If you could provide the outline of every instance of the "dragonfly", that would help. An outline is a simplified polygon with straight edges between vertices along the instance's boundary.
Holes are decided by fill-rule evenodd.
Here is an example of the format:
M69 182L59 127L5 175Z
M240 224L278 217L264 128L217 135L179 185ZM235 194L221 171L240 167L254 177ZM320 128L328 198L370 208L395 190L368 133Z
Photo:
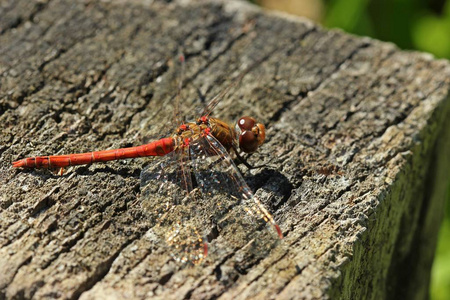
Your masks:
M178 81L174 117L177 127L174 133L169 137L165 137L140 146L73 154L28 157L11 163L14 168L38 168L60 169L71 166L82 165L132 158L157 156L162 158L144 168L141 173L141 196L146 204L146 209L152 212L155 234L163 239L170 250L171 255L177 262L199 264L208 256L210 242L226 233L236 239L251 240L255 243L255 230L266 226L278 240L283 238L282 231L270 213L251 190L233 160L232 152L242 159L238 152L252 154L265 142L265 126L249 116L241 117L234 127L219 119L211 117L213 110L221 100L258 62L256 62L238 76L232 83L210 100L198 118L191 122L184 122L179 106L183 84L183 74ZM184 73L185 57L180 53L181 74Z

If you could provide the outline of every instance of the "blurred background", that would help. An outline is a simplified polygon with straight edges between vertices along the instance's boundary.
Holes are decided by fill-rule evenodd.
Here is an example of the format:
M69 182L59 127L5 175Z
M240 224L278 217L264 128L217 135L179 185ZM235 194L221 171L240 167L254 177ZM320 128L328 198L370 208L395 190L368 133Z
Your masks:
M368 36L381 40L393 42L401 48L429 52L437 57L450 59L450 0L251 0L249 1L269 9L279 10L306 17L329 28L337 27L354 34ZM447 194L445 219L441 227L438 245L432 271L430 294L431 300L445 300L450 299L450 187Z

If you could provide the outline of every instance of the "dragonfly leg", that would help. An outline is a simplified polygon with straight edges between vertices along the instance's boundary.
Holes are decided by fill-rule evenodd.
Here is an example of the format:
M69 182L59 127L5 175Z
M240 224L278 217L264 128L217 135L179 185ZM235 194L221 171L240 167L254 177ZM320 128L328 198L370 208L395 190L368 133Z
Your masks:
M50 168L51 173L55 175L61 176L64 175L64 168L62 167L54 167Z
M267 166L266 164L263 164L255 166L250 165L247 161L247 159L242 157L239 153L235 147L233 147L234 151L239 162L243 164L249 169L254 169L261 168ZM250 156L252 154L249 154L249 158Z

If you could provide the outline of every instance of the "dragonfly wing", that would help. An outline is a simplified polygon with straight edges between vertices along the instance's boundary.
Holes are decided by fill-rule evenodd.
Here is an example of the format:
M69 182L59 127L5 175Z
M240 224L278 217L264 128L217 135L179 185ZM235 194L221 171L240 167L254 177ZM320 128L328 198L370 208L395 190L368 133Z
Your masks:
M264 61L270 57L276 51L280 48L276 47L266 54L262 56L258 59L254 61L246 68L227 86L212 98L202 112L201 116L209 116L221 100L235 87L241 82L245 75L252 71L252 70L260 65Z
M177 93L175 98L174 107L175 105L174 114L174 123L178 126L182 125L184 123L184 119L182 115L181 116L180 104L182 100L181 92L183 87L183 83L185 74L185 58L184 54L180 52L178 56L178 64L177 62L178 69L178 74L176 83L177 87L176 86Z
M166 245L169 252L176 261L198 263L202 262L208 253L208 248L212 248L212 255L223 257L242 249L242 255L250 255L254 258L262 258L276 243L278 239L273 236L282 237L281 231L271 215L254 194L248 186L226 150L213 136L207 135L190 142L189 146L179 148L166 156L159 162L145 168L141 175L141 190L144 208L150 212L153 229L159 239L165 241L160 245ZM210 247L208 241L212 243Z
M195 213L195 207L194 192L192 186L190 165L188 153L188 147L180 147L180 148L165 156L159 161L146 167L141 174L141 194L143 207L150 215L151 224L155 233L162 242L160 246L169 248L167 250L176 261L183 262L191 262L195 264L199 263L206 257L207 251L207 245L198 228L203 221Z
M234 250L244 247L258 251L260 255L264 253L263 249L271 248L277 240L274 236L282 237L281 231L271 215L248 186L228 153L218 140L210 134L200 138L190 145L190 156L198 188L201 192L202 198L202 204L198 210L201 215L206 215L210 221L206 234L211 242L218 236L226 239L224 247L231 246ZM265 228L269 228L269 233Z

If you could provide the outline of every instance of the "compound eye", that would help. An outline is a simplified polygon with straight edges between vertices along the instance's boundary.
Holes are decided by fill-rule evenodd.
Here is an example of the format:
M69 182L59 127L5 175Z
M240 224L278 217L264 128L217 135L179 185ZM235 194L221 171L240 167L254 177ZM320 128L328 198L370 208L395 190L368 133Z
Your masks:
M237 124L242 131L248 130L252 130L252 129L255 125L256 124L256 120L254 118L247 116L245 116L239 119Z
M259 142L257 136L251 131L244 131L239 137L239 146L241 150L247 153L252 153L256 151L259 145Z

